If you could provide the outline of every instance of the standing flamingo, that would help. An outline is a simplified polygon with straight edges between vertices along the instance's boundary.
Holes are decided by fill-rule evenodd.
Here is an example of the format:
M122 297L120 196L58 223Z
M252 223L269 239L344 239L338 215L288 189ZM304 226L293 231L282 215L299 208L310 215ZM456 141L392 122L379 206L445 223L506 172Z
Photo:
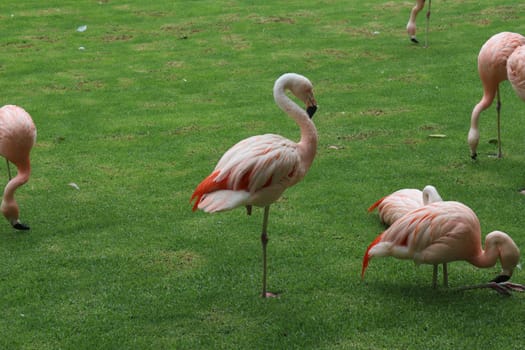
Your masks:
M438 201L442 201L442 199L434 186L428 185L422 191L417 189L402 189L394 192L378 200L368 208L368 212L372 212L376 207L378 210L381 222L388 226L392 225L395 221L403 216L407 213L424 205Z
M478 57L478 72L483 85L483 97L473 109L471 117L471 124L468 136L468 141L470 148L472 160L477 158L477 148L480 135L478 127L480 113L489 107L497 95L497 103L496 107L497 115L498 159L502 157L501 145L500 122L500 115L501 103L499 89L499 84L508 79L507 70L507 62L510 55L520 46L525 45L525 37L517 33L507 32L502 32L494 35L485 42L480 51Z
M9 181L4 190L2 201L0 207L2 213L15 229L24 230L28 230L29 226L22 224L19 220L19 208L14 196L16 189L26 183L29 179L31 170L30 163L30 152L36 140L36 129L31 117L25 110L20 107L12 105L5 105L0 110L0 155L6 158L8 167L10 162L14 164L17 168L17 175L12 179L9 173Z
M301 131L301 140L296 143L281 136L272 134L268 134L250 137L241 141L229 149L220 159L213 172L198 185L191 197L191 201L196 200L192 210L200 209L206 212L216 212L230 210L240 206L246 206L250 215L252 205L264 207L264 213L261 238L263 253L263 280L262 297L271 297L276 295L266 291L267 264L266 253L266 248L268 240L267 229L269 210L270 205L278 199L287 188L296 184L305 176L315 157L318 137L316 128L311 120L317 108L317 104L314 97L312 84L306 77L293 73L286 73L279 77L274 84L273 93L275 101L282 110L295 120ZM306 104L306 111L302 109L286 95L286 90L290 90L295 96Z
M370 259L374 257L392 256L401 259L412 259L417 264L437 264L461 260L465 260L475 266L482 268L494 266L499 258L503 271L493 281L492 288L499 289L498 283L509 281L515 267L519 264L520 252L513 240L505 233L498 231L491 232L486 237L484 251L481 246L481 232L479 220L474 212L464 204L452 201L443 201L432 203L412 211L401 218L381 234L368 246L363 259L361 277L363 278ZM436 275L433 275L433 286L436 286ZM445 282L448 277L444 276Z
M420 43L416 37L416 19L419 12L423 9L426 0L416 0L416 3L412 9L410 15L407 25L406 29L411 41L417 44ZM431 0L429 0L429 7L426 16L426 21L425 44L426 48L428 43L428 38L429 24L430 16Z

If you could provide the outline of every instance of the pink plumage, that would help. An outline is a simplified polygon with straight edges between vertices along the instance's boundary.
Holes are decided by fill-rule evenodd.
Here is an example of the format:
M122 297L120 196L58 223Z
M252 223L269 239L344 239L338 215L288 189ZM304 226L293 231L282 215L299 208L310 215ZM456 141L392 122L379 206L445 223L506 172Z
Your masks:
M422 206L430 203L442 200L437 190L434 186L428 185L422 191L417 189L400 189L380 199L368 208L368 211L371 212L377 208L381 222L388 226L392 225L397 220L409 212Z
M525 45L519 47L515 49L508 59L507 64L507 75L510 82L513 88L517 94L521 99L525 101Z
M313 94L313 87L310 81L304 76L293 73L287 73L278 78L274 85L273 94L277 105L297 123L301 131L301 139L297 143L275 134L269 134L254 136L241 141L229 149L221 158L212 173L199 184L192 195L190 201L194 201L193 210L200 209L206 212L218 212L233 209L240 206L251 208L252 205L265 207L261 240L263 248L263 297L275 295L266 291L266 247L268 239L266 230L268 220L269 206L279 198L285 190L300 181L308 171L315 157L317 145L317 132L314 124L311 119L317 108L317 104ZM287 89L306 105L306 111L302 109L285 94Z
M410 212L395 222L369 245L364 255L361 275L363 279L368 265L371 258L390 256L401 259L411 259L417 264L437 264L463 260L482 268L494 266L499 259L501 263L502 273L495 279L499 282L508 280L512 275L514 268L519 264L520 252L513 240L507 234L500 231L491 232L486 237L484 250L481 245L481 230L479 221L475 213L468 207L462 203L451 201L443 201L429 204Z
M31 117L23 108L12 105L5 105L0 110L0 154L9 162L13 163L17 168L17 175L8 182L4 190L2 201L0 208L4 216L11 224L14 228L24 230L30 228L19 221L19 208L14 196L16 189L26 183L29 179L31 171L30 160L30 152L36 140L36 129Z
M507 61L514 51L519 47L525 45L525 37L518 33L506 32L502 32L494 35L485 42L480 51L478 57L478 71L483 87L483 94L482 99L474 106L471 116L471 124L468 135L468 141L472 158L476 160L477 154L477 148L480 136L479 129L479 119L481 112L490 107L497 95L497 104L496 108L497 112L498 136L498 157L502 157L501 146L500 123L500 113L501 101L499 91L499 84L508 79Z

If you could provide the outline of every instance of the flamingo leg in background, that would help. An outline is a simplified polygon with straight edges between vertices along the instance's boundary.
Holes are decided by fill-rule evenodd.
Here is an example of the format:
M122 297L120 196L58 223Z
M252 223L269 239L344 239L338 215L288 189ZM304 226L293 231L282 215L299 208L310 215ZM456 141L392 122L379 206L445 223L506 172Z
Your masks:
M408 21L406 29L410 39L413 43L418 44L419 42L416 37L416 18L419 12L423 9L425 1L426 0L416 0L416 3L412 9L410 14L409 21Z
M429 0L429 4L428 9L426 16L426 24L425 41L425 48L429 47L428 46L428 42L429 24L431 12L431 0Z

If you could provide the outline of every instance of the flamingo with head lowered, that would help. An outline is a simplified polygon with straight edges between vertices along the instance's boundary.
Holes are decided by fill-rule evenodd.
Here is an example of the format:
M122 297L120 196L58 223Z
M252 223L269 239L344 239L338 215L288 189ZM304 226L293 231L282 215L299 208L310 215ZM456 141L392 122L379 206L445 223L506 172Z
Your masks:
M301 140L297 143L275 134L268 134L250 137L241 141L233 146L223 155L210 175L203 180L197 187L191 197L191 201L195 200L193 210L199 209L211 213L229 210L242 206L246 206L250 215L252 205L264 207L264 213L261 237L263 253L263 280L262 297L277 296L267 291L266 284L267 267L266 248L268 240L267 230L269 210L270 205L280 197L286 189L298 183L307 173L315 157L318 137L315 126L311 119L317 109L317 105L313 92L313 86L307 78L301 75L293 73L287 73L279 77L274 84L273 93L275 101L280 108L297 123L301 132ZM287 89L306 105L306 111L302 109L286 95Z
M525 45L525 37L520 34L511 32L502 32L494 35L485 42L480 51L478 57L478 71L483 87L483 94L482 98L475 106L472 111L471 118L471 124L468 135L468 141L472 160L477 158L477 148L480 136L479 127L479 119L481 112L490 107L496 96L498 105L496 105L497 117L498 158L502 158L501 142L500 119L501 102L499 90L499 84L513 75L508 75L507 63L510 57L518 47ZM512 84L522 99L524 100L525 94L520 94L519 88L515 87L515 83L511 80Z
M453 201L442 201L429 204L408 213L396 221L386 230L375 238L368 247L363 258L361 278L363 278L371 258L391 256L401 259L411 259L417 264L431 264L435 265L460 260L464 260L480 268L493 267L499 259L502 269L501 273L488 284L483 286L505 293L507 289L523 291L523 286L515 284L503 284L511 278L514 269L519 265L520 252L516 244L506 233L499 231L490 232L486 237L484 250L481 244L481 232L479 220L474 212L464 204ZM433 285L435 288L436 282L434 277Z
M6 158L8 167L10 162L14 164L17 168L17 174L13 179L9 173L9 181L5 187L0 208L4 216L15 229L24 230L30 229L27 225L22 224L19 220L19 207L14 197L16 189L26 183L29 179L31 171L30 160L30 152L36 140L36 129L31 117L25 110L20 107L12 105L5 105L0 110L0 155Z

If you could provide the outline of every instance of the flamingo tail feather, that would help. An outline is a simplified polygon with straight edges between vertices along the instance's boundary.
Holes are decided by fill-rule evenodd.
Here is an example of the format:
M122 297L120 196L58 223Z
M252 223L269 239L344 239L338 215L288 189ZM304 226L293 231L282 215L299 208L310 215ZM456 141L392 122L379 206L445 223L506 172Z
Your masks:
M386 197L384 197L380 199L373 204L368 208L368 212L371 212L377 208L382 202Z
M364 255L363 260L362 266L361 279L364 279L364 275L369 263L369 261L371 257L369 254L369 251L376 245L380 242L383 236L383 233L382 233L378 235L374 240L368 247Z

